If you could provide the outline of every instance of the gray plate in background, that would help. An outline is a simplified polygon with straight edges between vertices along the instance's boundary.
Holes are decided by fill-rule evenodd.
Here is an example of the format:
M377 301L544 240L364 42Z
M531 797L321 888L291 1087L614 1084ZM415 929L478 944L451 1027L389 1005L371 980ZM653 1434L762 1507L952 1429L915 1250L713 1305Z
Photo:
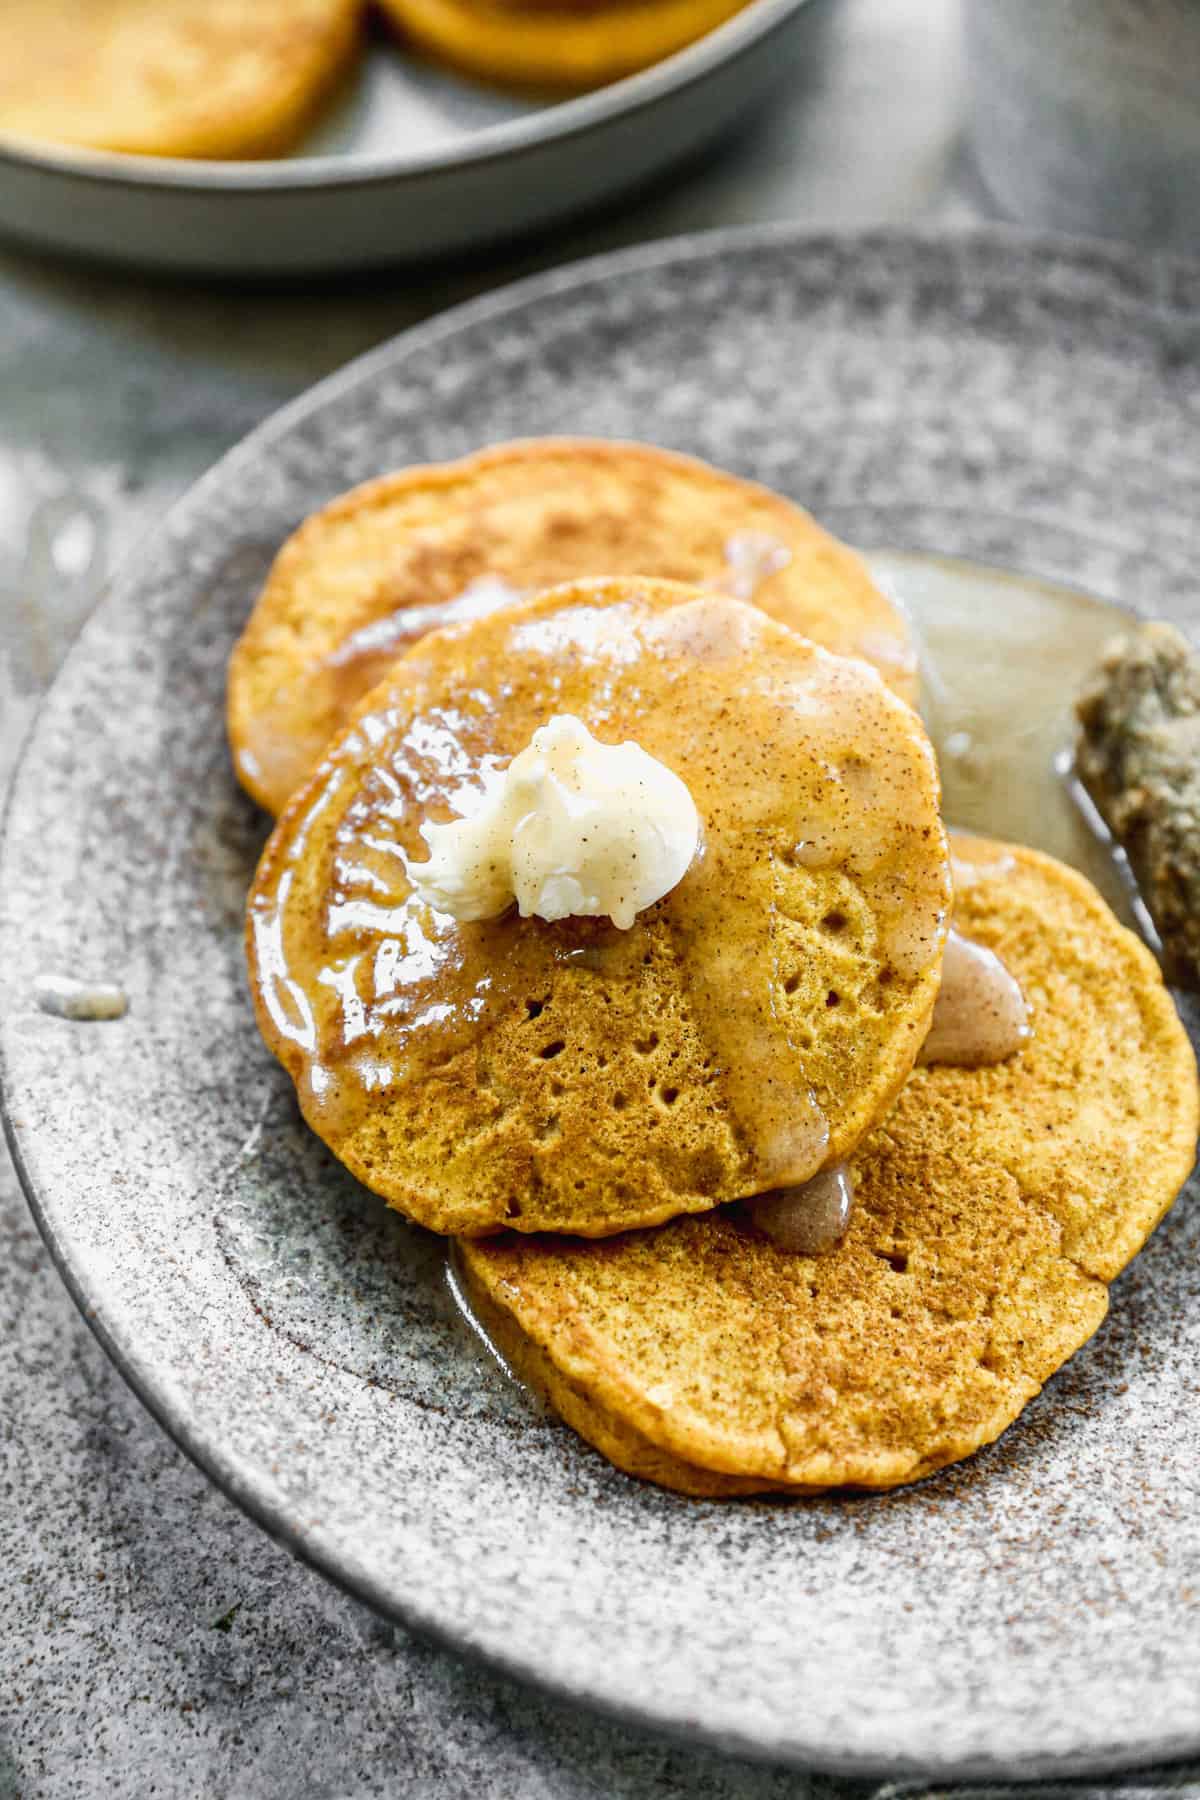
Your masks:
M1197 618L1194 504L1200 473L1200 271L1178 263L1009 235L814 237L782 231L716 235L569 269L443 317L373 354L286 410L215 468L117 580L48 698L17 779L0 868L0 1013L11 1143L49 1244L98 1334L159 1418L233 1496L311 1561L394 1615L555 1690L621 1714L768 1756L860 1770L1061 1771L1161 1759L1200 1748L1200 1413L1200 1220L1189 1192L1116 1288L1110 1321L994 1448L893 1496L784 1503L693 1502L628 1481L555 1422L533 1415L466 1341L439 1277L439 1246L361 1191L297 1123L287 1081L258 1041L242 980L240 909L264 823L233 786L221 732L224 660L273 549L304 513L350 483L407 460L444 457L513 433L564 430L647 437L713 458L794 494L851 539L1008 565L1192 623ZM133 1004L119 1024L79 1026L38 1013L33 987L47 969L120 979Z
M468 252L575 215L652 178L746 119L803 59L816 58L830 0L752 0L745 10L695 44L649 69L586 95L551 103L457 78L379 39L372 42L359 75L296 155L264 162L205 162L0 144L0 230L44 248L164 270L262 277L369 267Z

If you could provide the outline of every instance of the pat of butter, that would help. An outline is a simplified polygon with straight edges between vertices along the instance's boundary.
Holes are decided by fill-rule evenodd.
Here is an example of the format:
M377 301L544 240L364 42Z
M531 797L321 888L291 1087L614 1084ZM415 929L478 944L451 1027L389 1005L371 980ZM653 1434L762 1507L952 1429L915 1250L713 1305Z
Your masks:
M502 771L487 775L477 804L469 815L443 824L424 822L420 831L431 852L426 862L408 862L408 875L419 900L464 922L499 917L515 900L521 914L555 922L570 916L608 916L620 929L629 929L638 913L668 893L682 878L698 850L701 823L685 782L632 741L613 746L598 742L579 719L561 714L535 732L530 744Z

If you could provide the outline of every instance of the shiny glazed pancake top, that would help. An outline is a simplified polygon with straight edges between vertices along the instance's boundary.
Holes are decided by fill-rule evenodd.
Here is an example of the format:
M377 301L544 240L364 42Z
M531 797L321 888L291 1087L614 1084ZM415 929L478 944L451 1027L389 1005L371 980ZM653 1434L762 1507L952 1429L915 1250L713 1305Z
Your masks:
M874 585L862 561L789 501L693 459L643 445L546 438L500 446L449 464L409 469L354 489L305 521L280 551L230 664L228 711L230 739L239 780L260 803L278 814L366 692L382 678L393 660L429 630L478 616L563 581L610 575L647 575L687 581L749 601L830 650L871 660L904 698L916 702L915 661L905 620Z
M936 996L949 899L949 868L932 753L916 715L864 664L830 656L750 607L665 582L617 580L564 586L529 603L426 638L379 686L282 818L265 851L249 901L248 946L252 989L263 1035L293 1076L306 1119L358 1177L412 1217L441 1231L476 1234L506 1225L600 1235L799 1180L851 1149L892 1099L915 1060ZM603 742L635 741L684 780L700 813L704 848L675 889L621 932L605 920L504 917L465 925L416 902L403 855L422 860L421 821L453 817L486 768L506 764L553 713L573 713Z
M955 837L955 926L1000 955L1022 986L1032 1014L1032 1037L1010 1061L979 1068L932 1065L915 1069L889 1115L852 1158L857 1208L841 1246L820 1258L779 1250L735 1206L596 1244L505 1235L461 1246L469 1292L507 1360L547 1393L564 1418L623 1469L688 1493L716 1494L851 1485L880 1488L915 1479L992 1441L1104 1319L1108 1285L1139 1249L1185 1181L1194 1160L1198 1115L1196 1060L1154 959L1078 873L1027 849Z

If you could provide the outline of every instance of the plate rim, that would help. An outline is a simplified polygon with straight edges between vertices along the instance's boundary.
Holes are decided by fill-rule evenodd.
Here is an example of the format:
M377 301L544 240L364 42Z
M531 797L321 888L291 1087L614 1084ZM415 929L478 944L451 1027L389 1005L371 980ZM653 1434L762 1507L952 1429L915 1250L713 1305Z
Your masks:
M484 126L451 145L395 154L357 152L253 160L156 157L0 137L0 176L12 169L74 179L99 187L195 194L284 194L394 186L454 175L481 163L498 164L578 139L619 120L630 118L701 82L719 68L734 63L818 0L749 0L742 10L694 42L655 64L599 88L536 107L520 117Z
M385 1594L381 1584L347 1566L334 1549L296 1529L282 1500L255 1491L215 1442L206 1442L155 1388L154 1368L123 1349L90 1300L59 1236L34 1171L36 1139L19 1135L9 1104L16 1047L0 1009L0 1119L18 1180L55 1267L97 1341L154 1420L215 1486L301 1561L390 1620L420 1633L446 1650L568 1704L660 1737L779 1767L805 1768L851 1778L914 1781L1046 1779L1112 1773L1200 1756L1200 1728L1161 1738L1078 1751L1021 1756L888 1756L850 1751L794 1733L783 1746L734 1731L690 1725L564 1680L505 1651L481 1646L407 1600ZM208 491L295 422L398 356L424 350L460 330L623 273L785 244L802 253L870 246L1005 248L1099 261L1121 270L1174 269L1200 280L1200 261L1166 252L1145 253L1121 242L1026 230L1013 225L889 226L841 230L778 222L688 233L597 255L540 272L459 304L389 338L322 378L269 415L232 446L142 533L110 577L30 721L0 810L0 880L10 855L17 794L41 731L48 702L69 667L88 654L91 619L120 602L121 589L153 541L167 536ZM0 967L7 935L0 917Z

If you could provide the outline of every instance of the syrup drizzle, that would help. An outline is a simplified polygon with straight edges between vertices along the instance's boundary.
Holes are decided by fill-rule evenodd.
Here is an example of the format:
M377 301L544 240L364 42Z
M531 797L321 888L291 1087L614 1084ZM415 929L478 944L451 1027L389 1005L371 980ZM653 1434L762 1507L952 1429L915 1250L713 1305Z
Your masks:
M358 1128L381 1093L426 1077L562 980L646 981L657 957L674 958L683 973L743 1160L746 1192L805 1181L825 1160L829 1132L780 1005L778 885L799 820L820 820L810 854L853 875L876 914L884 953L901 974L927 967L944 933L945 896L937 867L898 882L895 789L900 772L890 726L879 726L873 691L848 666L817 658L803 669L758 613L710 600L657 612L635 602L596 606L582 599L474 639L471 669L448 683L433 652L431 687L452 697L409 718L385 698L344 743L306 818L289 833L275 880L257 893L251 915L260 987L279 1034L292 1046L304 1110L335 1141ZM571 710L608 742L631 737L686 779L704 824L705 848L677 888L624 934L600 920L455 922L419 904L408 889L403 853L421 859L417 827L422 817L457 814L485 768L502 766L546 715ZM752 681L754 732L731 730L729 698ZM302 862L302 848L319 831L323 852ZM351 759L364 767L357 785L349 781Z
M1000 1063L1017 1053L1032 1035L1029 1010L1019 984L994 952L951 929L947 940L942 969L942 980L930 1028L918 1059L923 1064L935 1063L977 1067Z
M804 1184L776 1189L743 1203L754 1225L778 1247L789 1253L816 1256L827 1254L838 1246L849 1227L854 1205L854 1179L849 1165L839 1162L828 1166Z

